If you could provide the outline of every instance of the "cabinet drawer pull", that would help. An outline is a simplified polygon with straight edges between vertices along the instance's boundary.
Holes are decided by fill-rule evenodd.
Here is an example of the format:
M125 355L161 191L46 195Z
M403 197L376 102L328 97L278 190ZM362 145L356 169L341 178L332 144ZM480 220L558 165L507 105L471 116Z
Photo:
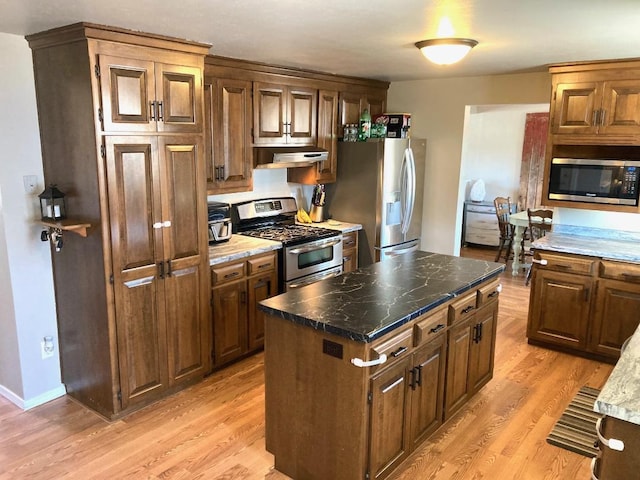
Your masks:
M361 368L380 365L385 363L387 360L386 354L381 354L378 359L367 361L365 361L359 358L352 358L351 363L356 366Z
M447 326L443 323L440 323L434 327L430 330L428 331L431 333L437 333L441 330Z
M257 268L259 270L270 267L271 265L271 263L263 263L265 264L258 265Z
M230 279L235 277L239 275L241 273L237 271L236 271L225 275L224 276L225 279Z
M395 381L394 382L383 389L382 388L381 393L386 393L391 390L398 385L404 381L404 377L400 377Z
M621 275L626 278L636 280L640 280L640 276L639 274L635 274L627 273L623 272Z
M595 473L597 460L597 457L593 457L591 461L590 469L591 471L591 480L599 480Z
M623 451L625 446L623 441L613 438L609 439L605 439L602 435L601 430L601 425L603 418L603 416L597 420L596 425L596 430L597 436L600 442L601 443L612 450L619 451Z
M466 307L461 311L462 314L466 314L475 309L475 307L471 305L470 305Z
M571 267L571 265L563 264L556 264L554 265L556 268L565 269L570 269Z
M395 358L396 358L406 352L408 349L406 346L402 346L398 348L398 349L391 353L391 356Z

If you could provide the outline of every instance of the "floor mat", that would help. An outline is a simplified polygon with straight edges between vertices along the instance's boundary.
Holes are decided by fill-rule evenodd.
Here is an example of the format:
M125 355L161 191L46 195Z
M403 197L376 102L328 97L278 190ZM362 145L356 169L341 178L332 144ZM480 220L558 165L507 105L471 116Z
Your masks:
M547 438L547 442L551 444L574 452L589 457L596 457L598 450L596 446L597 438L595 427L596 422L602 415L593 411L593 406L596 399L600 392L600 390L585 386L581 388L565 410L560 418L557 422Z

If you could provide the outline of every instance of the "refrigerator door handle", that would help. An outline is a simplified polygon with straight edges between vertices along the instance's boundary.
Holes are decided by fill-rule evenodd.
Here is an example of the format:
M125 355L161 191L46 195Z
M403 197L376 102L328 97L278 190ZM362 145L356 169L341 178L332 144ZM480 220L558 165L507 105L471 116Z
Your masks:
M404 152L401 173L401 183L402 212L403 218L402 220L401 231L405 236L409 229L413 212L415 197L416 180L415 167L415 162L412 150L408 147Z

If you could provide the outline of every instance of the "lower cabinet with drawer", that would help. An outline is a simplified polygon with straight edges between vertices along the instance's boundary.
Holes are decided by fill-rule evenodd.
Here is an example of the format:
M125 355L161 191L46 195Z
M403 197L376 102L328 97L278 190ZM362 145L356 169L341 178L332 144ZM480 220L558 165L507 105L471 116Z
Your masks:
M261 348L264 343L264 314L258 308L258 303L262 300L277 294L278 282L276 252L269 253L211 266L212 283L213 367L217 368Z
M499 290L499 281L492 279L461 297L445 303L370 343L362 343L309 328L272 315L266 322L268 347L265 351L266 448L274 455L276 469L293 478L326 479L381 479L386 477L492 377ZM468 338L464 347L457 348L457 335L450 333L461 326ZM462 389L462 396L446 414L447 396ZM276 425L288 425L286 432ZM305 456L299 452L314 452Z
M347 273L356 270L358 267L358 231L344 233L342 236L343 246L343 273Z
M621 346L628 337L632 335L640 321L637 313L640 308L640 265L569 254L541 251L537 251L534 258L539 262L533 264L527 335L530 343L556 347L604 360L614 361L619 358Z

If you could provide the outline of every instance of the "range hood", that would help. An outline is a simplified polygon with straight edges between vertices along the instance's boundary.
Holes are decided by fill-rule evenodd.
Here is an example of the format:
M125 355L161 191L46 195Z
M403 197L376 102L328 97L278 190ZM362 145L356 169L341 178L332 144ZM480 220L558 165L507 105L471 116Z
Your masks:
M256 162L255 169L276 168L298 168L311 166L318 162L328 160L328 151L317 147L279 147L267 148L261 147L256 149Z

